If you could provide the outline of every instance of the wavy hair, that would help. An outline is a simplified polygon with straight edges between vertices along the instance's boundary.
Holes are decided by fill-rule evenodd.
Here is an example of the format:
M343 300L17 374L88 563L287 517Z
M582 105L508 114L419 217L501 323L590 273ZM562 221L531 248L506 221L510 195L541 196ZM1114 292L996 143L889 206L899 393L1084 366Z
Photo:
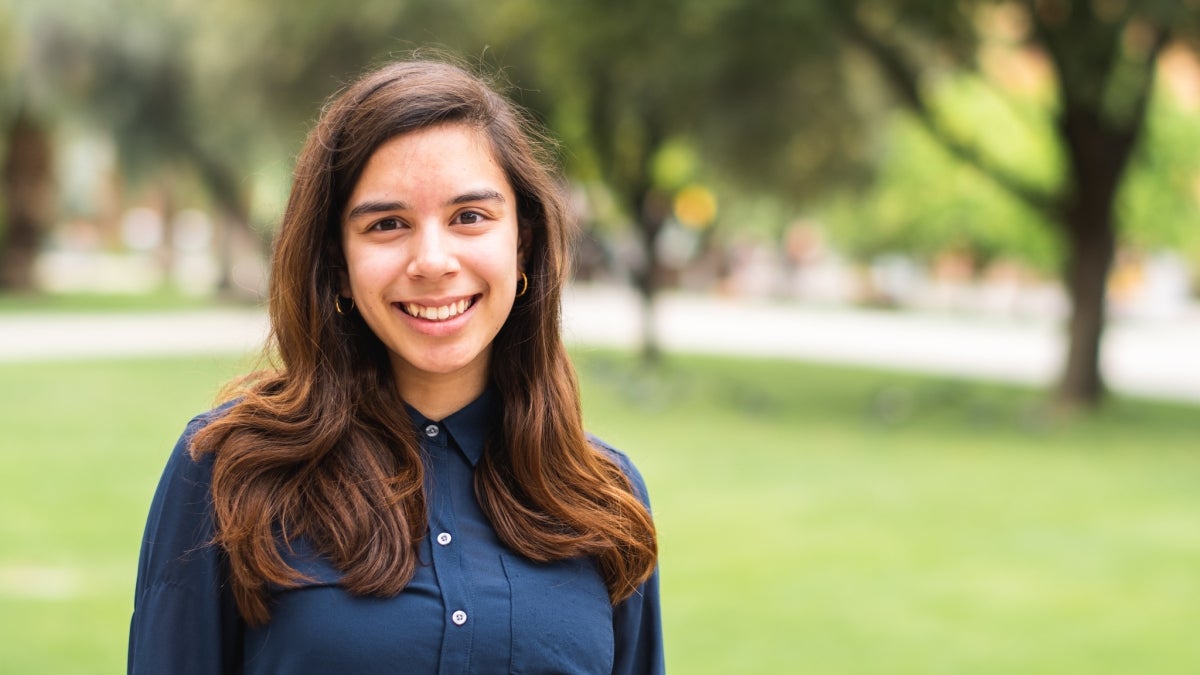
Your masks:
M494 340L489 379L501 396L501 432L491 440L475 472L475 493L501 540L512 550L539 563L587 555L595 558L614 605L627 597L652 574L658 552L652 519L614 458L590 444L583 429L577 381L560 335L561 294L568 272L571 221L548 140L527 116L482 79L452 64L420 60L393 63L372 71L329 100L297 160L292 190L273 251L269 304L271 335L267 349L276 367L253 375L237 387L238 398L231 408L197 433L190 448L193 457L214 453L212 488L217 543L228 555L233 593L242 617L253 626L269 621L268 588L293 587L306 579L284 559L288 543L304 536L343 573L342 586L355 595L393 596L403 590L414 574L419 541L428 534L421 454L413 424L397 392L385 348L357 314L340 315L334 304L345 262L340 241L342 211L368 159L379 146L398 135L446 123L464 123L484 133L517 198L518 224L529 236L525 271L530 284Z

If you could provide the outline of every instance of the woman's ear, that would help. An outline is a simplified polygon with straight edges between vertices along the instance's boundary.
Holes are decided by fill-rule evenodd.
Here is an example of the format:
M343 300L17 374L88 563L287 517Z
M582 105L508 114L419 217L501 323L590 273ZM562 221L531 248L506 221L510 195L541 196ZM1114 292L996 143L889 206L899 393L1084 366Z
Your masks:
M338 294L349 299L353 297L349 281L348 272L345 267L338 267L336 271L338 287Z
M527 226L519 226L519 232L518 249L517 253L518 271L522 272L525 270L528 253L531 248L532 244L533 233L531 228Z

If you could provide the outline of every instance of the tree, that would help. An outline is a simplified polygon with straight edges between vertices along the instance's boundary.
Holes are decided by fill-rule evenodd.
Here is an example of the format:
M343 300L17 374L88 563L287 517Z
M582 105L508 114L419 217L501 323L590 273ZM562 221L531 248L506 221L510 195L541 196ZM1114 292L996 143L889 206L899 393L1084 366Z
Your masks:
M925 0L831 0L825 5L846 39L876 64L900 102L946 150L982 173L1054 225L1067 253L1062 277L1071 303L1066 362L1056 395L1067 406L1096 406L1105 394L1099 359L1105 319L1105 285L1114 257L1118 231L1114 209L1115 200L1142 135L1152 94L1156 61L1173 36L1196 35L1198 9L1191 3L1149 0L1145 2L1072 2L1068 0L979 1L948 3ZM984 10L998 8L1011 13L1024 28L1020 37L1028 48L1045 57L1056 86L1053 126L1063 161L1061 178L1048 188L1020 167L1009 166L980 148L988 130L964 128L947 120L931 100L929 81L948 70L974 70L978 65L976 48L981 32L989 29Z
M54 177L53 152L46 91L39 86L38 71L43 64L36 57L33 42L23 29L30 18L15 8L0 8L0 37L7 47L0 55L0 88L11 103L0 108L0 126L4 131L0 144L3 154L0 170L0 197L4 201L0 224L0 289L28 292L34 288L34 261L54 209Z
M41 237L53 211L53 181L52 150L49 135L43 123L23 105L10 122L6 135L6 150L2 171L5 210L3 227L0 231L0 288L24 292L32 290L34 283L34 261L40 246Z
M17 113L11 121L5 184L10 221L7 246L2 246L7 285L33 288L29 273L53 210L54 171L51 162L50 142L62 122L107 131L118 151L117 158L123 175L135 183L154 183L164 195L169 219L178 190L176 176L195 174L211 195L226 225L248 229L246 197L232 168L237 158L237 144L208 144L212 133L229 127L228 117L201 115L213 106L198 105L191 59L192 22L182 6L166 9L135 6L123 1L103 8L89 3L64 1L50 6L28 4L15 7L12 21L21 53L3 79L10 82ZM223 283L228 287L230 262L223 259ZM170 253L163 260L170 268Z
M793 202L847 176L865 155L838 71L827 66L837 47L808 3L791 3L783 8L744 3L618 0L560 3L515 0L495 4L492 35L501 35L496 60L508 66L522 86L523 102L539 112L567 147L568 170L578 181L603 183L637 236L642 259L632 273L642 306L642 356L648 363L657 360L659 348L654 326L655 300L664 282L658 240L670 217L675 183L658 168L663 157L684 146L699 155L706 177L742 190L780 194Z
M685 146L705 158L706 171L723 182L762 192L781 191L794 201L842 178L867 155L854 147L862 143L837 71L826 66L837 45L811 9L801 3L787 9L790 25L767 8L725 3L697 3L675 0L649 3L630 0L553 3L536 0L504 0L492 3L453 0L446 2L368 2L349 12L325 2L277 12L268 1L243 10L245 3L227 3L226 11L243 13L234 30L244 34L227 41L246 51L242 64L271 64L270 68L238 73L255 99L278 120L293 120L297 109L307 115L332 88L376 58L405 48L433 43L480 62L484 70L497 69L513 84L511 93L540 117L562 141L568 173L578 182L603 184L637 237L642 260L632 272L643 306L643 357L653 362L659 351L654 325L654 302L662 283L658 239L671 214L672 191L679 188L658 169L663 156ZM798 35L792 25L806 26Z

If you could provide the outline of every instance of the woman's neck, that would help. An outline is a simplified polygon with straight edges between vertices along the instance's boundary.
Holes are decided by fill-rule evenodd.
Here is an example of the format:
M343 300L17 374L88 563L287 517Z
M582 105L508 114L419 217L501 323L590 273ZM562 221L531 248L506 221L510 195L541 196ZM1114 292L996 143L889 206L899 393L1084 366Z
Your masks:
M394 367L395 380L400 398L430 420L439 421L463 408L480 396L487 387L487 368L465 368L452 373L437 374L415 371L401 367Z

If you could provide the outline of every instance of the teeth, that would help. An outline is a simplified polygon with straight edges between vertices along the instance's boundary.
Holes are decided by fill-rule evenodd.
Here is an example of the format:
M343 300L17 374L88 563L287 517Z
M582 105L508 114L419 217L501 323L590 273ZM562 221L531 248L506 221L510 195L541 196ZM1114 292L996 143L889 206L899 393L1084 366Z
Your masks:
M471 305L470 300L464 299L444 306L438 307L427 307L413 303L404 303L404 308L407 313L415 317L436 321L444 320L462 313Z

